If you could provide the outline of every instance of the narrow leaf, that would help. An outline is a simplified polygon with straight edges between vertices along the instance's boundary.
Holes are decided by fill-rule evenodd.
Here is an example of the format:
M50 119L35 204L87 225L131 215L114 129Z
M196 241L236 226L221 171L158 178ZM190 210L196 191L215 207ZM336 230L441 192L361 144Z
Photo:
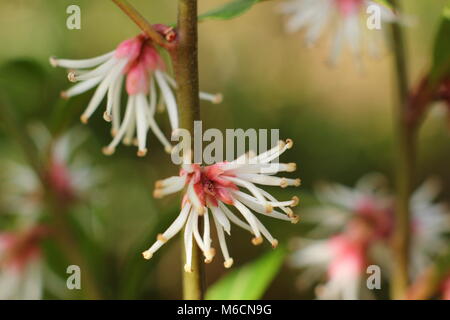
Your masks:
M210 19L221 20L226 20L234 18L239 16L243 14L249 10L252 6L259 2L265 1L263 0L235 0L220 7L207 12L202 14L198 17L199 21L202 21Z
M387 7L391 9L393 8L391 3L387 0L375 0L373 1L379 4Z
M261 298L280 269L287 251L283 248L279 248L264 255L255 261L231 272L218 281L210 287L206 294L206 299L211 300L255 300Z
M441 77L450 72L450 3L448 3L443 10L440 25L435 39L433 57L433 63L431 71L431 78L438 81Z

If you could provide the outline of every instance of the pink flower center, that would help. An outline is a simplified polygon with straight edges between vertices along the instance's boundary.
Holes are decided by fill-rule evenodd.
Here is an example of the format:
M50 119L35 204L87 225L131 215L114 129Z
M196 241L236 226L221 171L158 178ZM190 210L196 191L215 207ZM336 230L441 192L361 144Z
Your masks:
M233 198L230 191L234 190L238 190L238 187L233 183L223 178L232 175L228 174L225 174L221 167L224 163L219 163L205 167L201 167L198 165L194 165L194 172L190 173L188 179L190 181L192 180L194 184L194 189L202 205L210 205L217 206L219 201L232 205L233 203Z
M365 246L351 240L344 235L332 237L329 243L333 255L333 259L328 268L328 275L330 278L337 277L344 277L348 276L351 277L360 275L363 271L366 264L365 251Z
M50 186L58 197L61 203L68 203L74 200L76 196L75 191L72 186L70 172L65 164L53 159L50 164L47 172L47 176L48 182Z
M335 0L335 1L340 13L345 17L346 17L357 12L360 8L362 6L363 0Z
M355 210L358 215L366 221L373 230L376 236L381 238L385 238L389 235L392 230L393 225L392 216L391 212L386 208L384 208L378 204L376 199L366 197L359 202L356 206Z
M48 233L48 229L44 226L37 226L23 233L19 234L15 233L0 233L0 267L4 266L5 267L11 268L19 272L23 270L27 264L39 257L41 253L39 243Z
M135 95L140 93L147 94L149 89L149 80L152 73L156 70L164 70L165 66L163 61L158 52L152 44L149 38L141 34L136 37L124 41L117 47L115 55L119 59L125 58L129 60L124 72L127 76L126 83L126 87L128 95Z

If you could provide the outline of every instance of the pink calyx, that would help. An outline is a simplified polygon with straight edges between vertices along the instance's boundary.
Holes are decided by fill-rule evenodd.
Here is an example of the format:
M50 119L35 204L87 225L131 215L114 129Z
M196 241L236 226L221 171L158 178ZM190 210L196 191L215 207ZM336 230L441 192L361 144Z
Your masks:
M0 262L0 266L7 267L19 272L23 270L26 266L28 264L36 259L40 257L41 251L39 246L39 242L50 233L47 227L40 225L32 228L23 233L18 233L6 232L0 234L0 251L1 257Z
M355 13L359 10L363 2L362 0L335 0L340 13L345 17L346 17Z
M333 257L328 269L328 275L330 278L348 276L357 276L362 273L366 264L365 251L365 246L359 243L353 241L344 235L339 235L330 239L329 244Z

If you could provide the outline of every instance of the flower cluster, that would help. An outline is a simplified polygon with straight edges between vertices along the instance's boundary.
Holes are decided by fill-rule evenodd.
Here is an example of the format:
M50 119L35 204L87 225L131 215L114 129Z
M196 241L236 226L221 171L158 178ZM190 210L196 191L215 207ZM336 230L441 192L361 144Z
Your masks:
M316 274L318 270L327 271L328 282L317 292L319 298L328 299L356 299L360 298L361 277L370 260L374 260L378 265L388 265L389 253L388 247L395 224L394 217L394 203L393 198L385 187L385 180L381 175L373 174L362 178L353 189L337 184L322 184L317 192L317 197L324 205L312 210L312 222L319 224L313 232L316 236L330 236L328 240L314 240L308 245L299 244L300 250L293 255L291 261L293 266L300 267L313 268ZM429 179L414 192L410 200L411 214L411 256L412 276L416 276L421 271L431 262L430 255L444 251L448 245L443 235L450 230L450 218L447 205L434 202L440 191L437 180ZM335 270L346 270L341 272Z
M113 139L109 145L103 149L105 154L110 155L121 141L127 145L134 143L138 145L138 156L144 156L147 152L147 136L148 130L152 131L168 152L172 149L171 145L156 122L155 113L158 109L167 110L172 131L179 128L179 122L178 109L174 91L177 87L175 80L169 76L162 58L151 40L146 36L141 34L119 44L116 50L97 57L83 60L73 60L50 58L51 65L70 69L68 77L71 82L80 82L61 94L65 98L69 98L85 92L97 86L96 90L86 109L81 116L81 122L86 123L99 106L104 98L107 97L106 109L103 116L106 121L112 123L112 131ZM222 98L220 94L215 95L201 92L199 98L220 104ZM125 81L128 98L125 110L122 118L121 105L122 86Z
M0 197L5 205L5 210L15 212L23 216L28 220L35 220L42 211L45 200L45 187L49 188L61 205L67 206L73 204L81 198L85 199L92 186L99 183L101 174L98 170L94 170L82 155L76 152L78 147L86 140L86 135L78 128L70 130L63 135L57 138L52 137L50 133L44 126L32 125L28 130L33 139L37 149L43 153L38 156L44 160L44 165L42 169L42 177L45 181L46 186L42 185L41 179L34 170L20 162L11 159L5 161L4 165L8 169L0 175L3 181L4 191Z
M257 246L263 242L264 236L275 249L278 243L266 228L252 211L267 216L294 223L298 221L291 208L298 204L299 200L296 196L287 201L279 201L269 193L256 185L277 186L283 187L300 185L300 180L274 176L279 172L291 172L297 169L295 163L280 163L273 161L293 145L291 139L285 142L281 140L276 147L258 155L251 153L246 154L230 162L225 162L203 167L197 164L184 164L178 176L171 177L157 182L154 197L159 198L185 189L180 214L168 229L162 234L158 235L157 240L143 255L146 259L150 259L159 248L181 230L185 226L184 236L186 255L186 263L185 268L187 272L191 271L192 257L192 248L194 239L204 255L206 264L211 262L215 254L215 250L211 245L211 222L215 225L221 250L225 261L223 265L227 268L232 266L234 260L230 257L225 238L225 232L230 236L231 222L253 234L252 243ZM203 219L203 235L199 229L199 219ZM243 219L239 218L229 207L234 207ZM249 192L242 192L243 188Z
M379 55L382 34L377 29L369 30L367 26L368 15L367 14L369 6L376 6L380 12L380 18L382 23L390 23L398 21L398 17L388 8L377 4L375 2L367 0L291 0L282 4L281 9L282 13L290 16L286 25L287 32L294 32L304 28L306 29L306 42L309 47L315 44L324 31L327 26L333 29L332 45L329 59L330 63L335 64L339 57L344 46L348 46L352 54L355 58L359 59L362 54L364 43L367 43L367 48L370 54L374 56Z
M85 135L77 128L69 131L57 138L53 137L47 129L41 125L34 124L28 127L28 132L39 153L36 158L41 159L40 174L27 165L13 159L13 154L8 155L11 159L2 159L5 170L1 172L2 204L1 211L9 214L3 217L7 219L10 229L0 232L0 300L7 299L40 299L44 290L44 262L41 258L41 240L52 236L50 223L43 222L43 215L47 212L49 193L54 205L60 210L59 214L66 213L65 209L72 208L83 200L89 200L88 195L92 197L92 187L99 183L101 173L88 164L81 154L76 152L78 148L85 140Z

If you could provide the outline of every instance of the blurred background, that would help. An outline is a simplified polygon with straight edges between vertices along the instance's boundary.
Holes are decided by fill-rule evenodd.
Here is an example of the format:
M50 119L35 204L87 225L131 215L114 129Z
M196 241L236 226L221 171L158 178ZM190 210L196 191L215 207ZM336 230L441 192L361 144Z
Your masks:
M151 196L155 180L176 174L177 169L153 135L149 136L149 154L144 158L137 158L135 148L120 147L112 157L103 156L101 148L110 142L109 128L105 125L100 112L96 112L87 126L80 124L79 117L92 95L91 91L67 101L60 99L59 93L70 86L64 69L52 69L48 62L50 56L78 59L96 56L112 50L122 41L139 33L138 29L111 1L103 0L1 0L0 5L0 81L1 99L11 107L16 123L4 118L0 130L0 232L6 234L25 228L29 216L40 224L53 225L57 230L34 231L30 237L41 237L44 298L76 298L97 297L115 299L181 299L181 279L180 242L175 238L150 261L143 260L140 253L153 243L156 234L165 230L178 212L177 196L155 201ZM269 1L258 5L244 15L231 21L206 21L199 26L199 54L201 90L209 92L222 92L225 100L221 105L202 104L203 128L279 128L281 138L292 138L296 146L283 156L287 162L297 162L299 175L303 183L300 189L272 190L280 198L301 197L301 205L295 209L299 215L317 202L313 194L313 186L320 180L334 181L352 186L359 177L369 172L381 172L392 180L393 146L391 112L396 96L391 54L387 51L380 59L364 59L364 69L360 71L347 53L336 66L330 68L325 62L329 48L329 37L322 38L315 49L305 48L303 33L285 34L283 26L284 18L276 12L280 1ZM420 133L418 172L419 182L430 176L438 177L443 184L442 200L450 200L450 152L448 119L437 105L428 116ZM414 18L414 23L406 29L411 81L417 82L430 66L430 54L441 11L446 1L401 0L405 14ZM39 182L30 171L29 159L46 157L56 151L63 167L56 170L57 180L68 188L65 205L43 205L53 202L39 192ZM298 290L295 282L299 271L284 265L263 297L270 299L304 299L313 297L312 291ZM228 244L237 268L271 250L268 245L253 247L246 231L236 228ZM171 24L176 20L176 0L156 1L130 0L149 21ZM77 258L77 251L81 252L83 263L94 285L85 285L80 291L65 289L66 269ZM292 236L306 236L308 223L293 225L262 218L263 222L282 244L288 245ZM212 284L231 271L223 268L221 257L206 267L206 284ZM72 4L81 6L82 30L68 30L66 8ZM26 157L22 151L20 134L24 129L35 139L36 150ZM226 2L217 0L199 1L200 13ZM167 117L163 114L160 119L165 132L169 132ZM7 126L16 128L16 136L10 135ZM71 172L66 178L65 169Z

